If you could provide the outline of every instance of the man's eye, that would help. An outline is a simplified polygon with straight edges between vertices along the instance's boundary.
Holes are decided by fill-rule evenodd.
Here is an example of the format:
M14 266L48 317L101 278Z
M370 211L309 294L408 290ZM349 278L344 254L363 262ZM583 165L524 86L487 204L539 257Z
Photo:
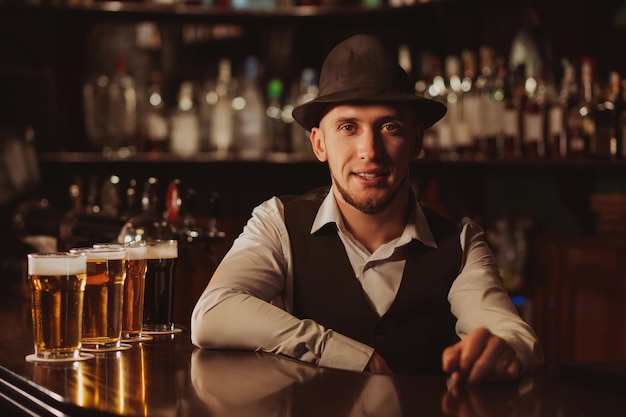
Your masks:
M395 132L399 130L399 126L393 123L387 123L382 126L382 130L386 132Z
M340 125L340 130L347 131L347 132L351 132L355 130L355 127L353 125L349 124L345 124L341 126Z

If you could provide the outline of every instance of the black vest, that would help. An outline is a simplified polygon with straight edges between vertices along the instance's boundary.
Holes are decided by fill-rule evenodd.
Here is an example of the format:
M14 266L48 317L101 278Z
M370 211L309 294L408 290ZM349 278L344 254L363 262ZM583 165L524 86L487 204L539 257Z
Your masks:
M322 201L328 192L328 188L321 188L299 197L287 196L280 197L284 204L285 222L290 236L294 271L293 314L300 319L311 319L324 326L375 348L395 373L422 373L441 372L441 356L443 349L459 340L454 329L456 321L450 310L447 294L460 269L461 253L459 230L455 224L432 211L424 208L425 214L438 247L431 248L416 240L412 240L399 290L389 310L381 317L373 309L354 274L344 247L337 233L335 224L328 224L314 234L310 234L311 227Z

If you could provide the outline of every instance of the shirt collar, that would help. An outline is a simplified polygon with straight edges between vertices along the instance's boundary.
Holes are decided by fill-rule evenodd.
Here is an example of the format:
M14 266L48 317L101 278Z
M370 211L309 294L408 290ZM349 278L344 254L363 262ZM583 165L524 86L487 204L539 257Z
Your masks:
M404 241L405 236L421 241L424 245L436 248L437 246L432 234L426 218L421 206L417 201L414 193L411 190L411 195L415 203L412 217L405 227L403 234L400 240ZM311 229L311 234L315 233L324 226L330 223L335 223L337 227L341 230L345 229L342 217L334 197L332 185L327 195L319 208Z

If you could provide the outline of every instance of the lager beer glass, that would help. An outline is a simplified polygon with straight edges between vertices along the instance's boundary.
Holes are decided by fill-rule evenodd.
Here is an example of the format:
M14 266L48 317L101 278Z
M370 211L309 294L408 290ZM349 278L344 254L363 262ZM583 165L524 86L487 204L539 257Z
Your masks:
M31 290L32 317L35 354L36 358L48 360L59 360L78 359L80 356L83 307L86 279L86 259L84 255L60 252L56 253L38 253L28 254L28 278Z
M120 247L126 249L126 277L124 283L123 302L122 325L122 337L123 341L127 341L140 340L143 321L144 295L146 270L147 266L145 241L123 243L95 244L93 248Z
M72 248L71 253L84 253L87 258L87 280L85 289L82 340L83 349L93 350L112 349L120 349L121 343L124 283L126 275L126 252L123 247L111 248L91 248Z
M147 255L147 269L145 283L143 329L143 333L152 333L169 332L175 330L173 320L174 281L178 256L178 246L176 240L154 240L146 242Z

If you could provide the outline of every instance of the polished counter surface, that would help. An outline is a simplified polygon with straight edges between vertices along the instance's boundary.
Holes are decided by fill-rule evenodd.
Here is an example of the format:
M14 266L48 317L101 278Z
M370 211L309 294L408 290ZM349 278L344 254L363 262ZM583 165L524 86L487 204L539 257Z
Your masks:
M184 416L292 417L311 416L381 416L538 417L591 417L626 416L626 386L598 383L602 379L571 378L542 376L526 378L515 384L503 386L448 387L445 376L418 376L398 375L393 377L319 368L274 355L251 352L199 350L192 345L187 330L172 336L161 336L120 352L98 354L89 360L59 364L26 362L25 356L33 352L30 302L22 297L5 294L0 296L0 322L2 326L2 342L0 346L0 416L6 417L14 415L39 416L110 415L163 417Z

